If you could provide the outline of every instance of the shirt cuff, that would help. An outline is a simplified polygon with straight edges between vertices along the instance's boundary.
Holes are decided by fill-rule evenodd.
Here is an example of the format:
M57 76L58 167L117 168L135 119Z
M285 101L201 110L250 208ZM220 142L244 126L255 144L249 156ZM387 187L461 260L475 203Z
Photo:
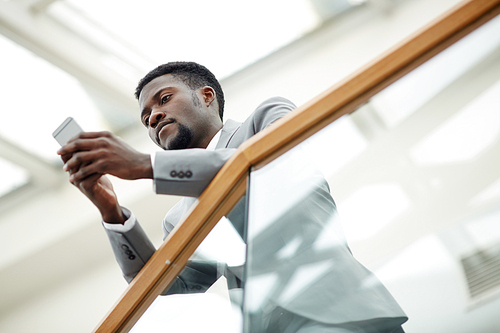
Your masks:
M155 161L156 153L151 153L153 154L150 154L151 163L153 171L153 179L154 177L154 169Z
M109 223L102 221L103 226L108 230L118 232L124 233L130 231L135 225L137 220L131 211L124 207L121 207L124 214L127 218L127 220L123 223L125 224Z

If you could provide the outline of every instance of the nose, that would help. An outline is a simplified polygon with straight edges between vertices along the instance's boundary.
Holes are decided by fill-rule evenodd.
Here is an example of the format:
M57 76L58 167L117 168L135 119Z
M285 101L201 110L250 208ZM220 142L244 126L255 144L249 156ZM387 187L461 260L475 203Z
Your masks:
M155 128L158 124L165 116L165 115L162 111L158 110L153 110L153 111L150 115L149 124L150 122L150 127Z

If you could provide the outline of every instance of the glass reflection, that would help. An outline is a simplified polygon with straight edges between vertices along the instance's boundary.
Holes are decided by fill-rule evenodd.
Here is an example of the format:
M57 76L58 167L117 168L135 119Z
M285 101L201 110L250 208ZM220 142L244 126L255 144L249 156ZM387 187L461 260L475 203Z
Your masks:
M477 51L473 65L469 60L453 77L431 94L424 93L425 101L406 106L412 110L397 107L382 115L384 105L372 101L351 115L344 117L271 163L250 173L248 225L245 230L245 207L242 203L229 218L234 238L238 240L239 255L232 257L232 250L200 250L192 260L201 260L210 278L205 293L177 294L158 298L172 301L170 308L157 311L163 316L161 327L186 332L204 330L240 332L243 323L244 332L398 332L407 315L410 319L402 325L407 333L478 332L496 332L500 330L496 315L500 309L499 248L500 176L498 110L498 83L500 79L500 47L487 45L487 54L478 48L456 47L467 52L466 57ZM210 299L212 291L225 300L220 307ZM247 239L247 269L242 268L245 243ZM490 30L498 25L498 18L484 27ZM462 57L454 53L454 64ZM406 94L417 94L412 87Z
M170 332L225 332L229 333L242 332L242 316L241 307L243 294L242 289L243 271L246 252L246 247L244 241L244 232L246 204L246 196L244 196L227 216L222 218L197 249L187 265L169 288L155 300L130 332L136 333Z
M500 18L495 18L442 54L385 90L351 115L343 117L275 161L251 173L250 182L247 274L244 302L245 332L380 332L391 331L380 327L381 323L392 323L387 317L403 320L398 303L410 319L402 326L407 333L478 332L496 332L500 330L496 314L500 309L500 229L498 222L500 214L500 133L499 120L500 46L498 42ZM378 311L392 312L382 320ZM328 184L338 205L331 199ZM396 302L387 294L383 285L393 296ZM374 303L379 306L375 311L370 307Z
M309 144L305 142L261 169L252 172L250 178L247 273L245 289L245 332L400 332L402 323L406 321L405 314L380 281L354 258L348 246L338 217L336 205L330 194L329 187L322 173L316 168Z

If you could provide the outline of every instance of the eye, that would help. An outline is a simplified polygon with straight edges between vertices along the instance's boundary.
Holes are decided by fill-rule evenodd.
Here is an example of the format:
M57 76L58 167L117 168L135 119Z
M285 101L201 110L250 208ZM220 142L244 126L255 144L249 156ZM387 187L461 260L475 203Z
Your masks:
M166 95L162 97L161 100L161 104L165 104L171 97L173 95Z
M147 128L149 125L149 121L150 115L148 114L144 116L142 120L142 122Z

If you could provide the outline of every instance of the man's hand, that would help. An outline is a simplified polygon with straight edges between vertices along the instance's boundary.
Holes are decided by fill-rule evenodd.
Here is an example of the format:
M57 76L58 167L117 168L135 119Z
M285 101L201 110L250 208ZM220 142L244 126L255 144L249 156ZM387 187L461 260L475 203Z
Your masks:
M124 223L126 219L120 206L110 181L104 174L110 174L123 179L129 179L152 178L152 169L150 156L136 151L119 138L108 132L83 132L62 147L57 152L65 163L64 170L70 172L69 180L74 185L93 202L100 212L104 221L111 223Z
M113 189L113 187L109 179L104 175L93 174L80 182L72 182L77 188L91 200L98 209L100 211L103 221L110 223L120 223L122 224L127 220L118 202L117 197Z
M103 221L110 223L119 223L123 224L126 220L122 210L119 204L111 182L105 175L94 174L80 181L69 181L82 192L86 196L90 199L93 204L97 207L101 214ZM65 154L60 156L65 164L72 156L71 154Z
M129 146L122 140L116 136L108 132L84 132L58 150L57 154L61 155L65 163L64 170L69 172L70 176L70 180L74 185L79 184L85 179L90 176L97 175L111 174L119 178L131 180L145 178L152 178L153 174L150 156L139 152Z

